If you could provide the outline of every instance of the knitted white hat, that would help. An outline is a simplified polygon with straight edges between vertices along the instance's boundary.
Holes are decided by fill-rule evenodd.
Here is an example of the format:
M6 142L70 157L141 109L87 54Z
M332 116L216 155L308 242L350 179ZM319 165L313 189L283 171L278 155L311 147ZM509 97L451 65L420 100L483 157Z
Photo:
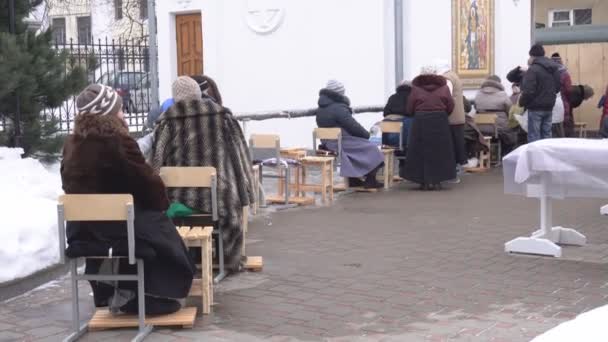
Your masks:
M332 79L328 81L326 86L325 89L327 89L343 95L345 94L345 89L344 85L340 82Z
M84 89L76 98L76 107L78 111L78 115L98 115L117 114L122 107L122 98L111 87L100 84L91 84Z
M202 95L201 90L197 82L193 79L188 76L179 76L172 86L172 93L174 101L177 102L185 100L200 100Z

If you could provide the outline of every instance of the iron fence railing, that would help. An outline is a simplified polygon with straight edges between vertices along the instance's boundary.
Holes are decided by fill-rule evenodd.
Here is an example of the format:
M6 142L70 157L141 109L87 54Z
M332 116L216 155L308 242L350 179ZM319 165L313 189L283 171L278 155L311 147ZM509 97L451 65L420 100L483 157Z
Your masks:
M58 53L63 51L67 53L66 71L75 66L84 68L87 72L88 83L100 83L111 86L117 90L123 99L123 110L127 121L132 131L142 131L151 104L149 71L150 63L148 42L146 38L119 40L100 39L80 44L72 40L63 44L56 43L54 47ZM60 133L69 133L72 129L76 108L74 95L65 100L61 105L55 108L46 108L41 111L41 117L46 120L56 119ZM6 130L10 122L3 116L0 120L0 131Z

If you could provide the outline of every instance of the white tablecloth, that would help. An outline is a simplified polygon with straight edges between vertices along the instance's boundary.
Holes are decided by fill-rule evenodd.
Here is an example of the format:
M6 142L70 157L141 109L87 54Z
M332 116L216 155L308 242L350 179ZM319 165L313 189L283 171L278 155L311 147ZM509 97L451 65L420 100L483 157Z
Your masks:
M608 198L608 140L574 139L567 139L546 139L522 146L503 158L503 168L505 193L525 195L531 197L538 197L542 176L546 177L547 193L550 197L556 198L575 197L591 197Z

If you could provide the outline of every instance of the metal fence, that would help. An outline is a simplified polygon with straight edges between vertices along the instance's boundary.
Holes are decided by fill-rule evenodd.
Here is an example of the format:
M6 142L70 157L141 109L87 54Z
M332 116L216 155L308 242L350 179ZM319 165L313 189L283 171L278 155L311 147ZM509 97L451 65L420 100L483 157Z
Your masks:
M66 60L66 70L75 65L86 69L89 83L101 83L115 88L123 99L123 110L127 121L132 132L139 132L143 130L148 111L151 106L149 69L150 63L148 43L146 37L137 39L117 40L99 39L90 43L78 44L71 40L63 44L55 44L55 48L59 53L65 51L68 56ZM61 133L68 133L72 130L74 117L77 112L75 104L76 95L67 99L59 106L55 108L46 108L41 111L41 117L46 120L56 119ZM4 118L0 118L0 131L5 130L9 122Z

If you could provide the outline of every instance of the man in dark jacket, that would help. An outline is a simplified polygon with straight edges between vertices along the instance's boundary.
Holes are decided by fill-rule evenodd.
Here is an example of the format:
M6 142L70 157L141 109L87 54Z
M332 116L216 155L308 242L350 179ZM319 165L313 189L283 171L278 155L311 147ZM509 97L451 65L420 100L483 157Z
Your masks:
M548 58L545 57L545 51L542 45L534 44L530 51L530 67L525 73L522 85L522 93L519 101L520 105L528 110L528 142L533 142L542 139L550 138L552 127L552 111L556 101L556 95L559 91L561 86L561 81L559 69L559 65Z

